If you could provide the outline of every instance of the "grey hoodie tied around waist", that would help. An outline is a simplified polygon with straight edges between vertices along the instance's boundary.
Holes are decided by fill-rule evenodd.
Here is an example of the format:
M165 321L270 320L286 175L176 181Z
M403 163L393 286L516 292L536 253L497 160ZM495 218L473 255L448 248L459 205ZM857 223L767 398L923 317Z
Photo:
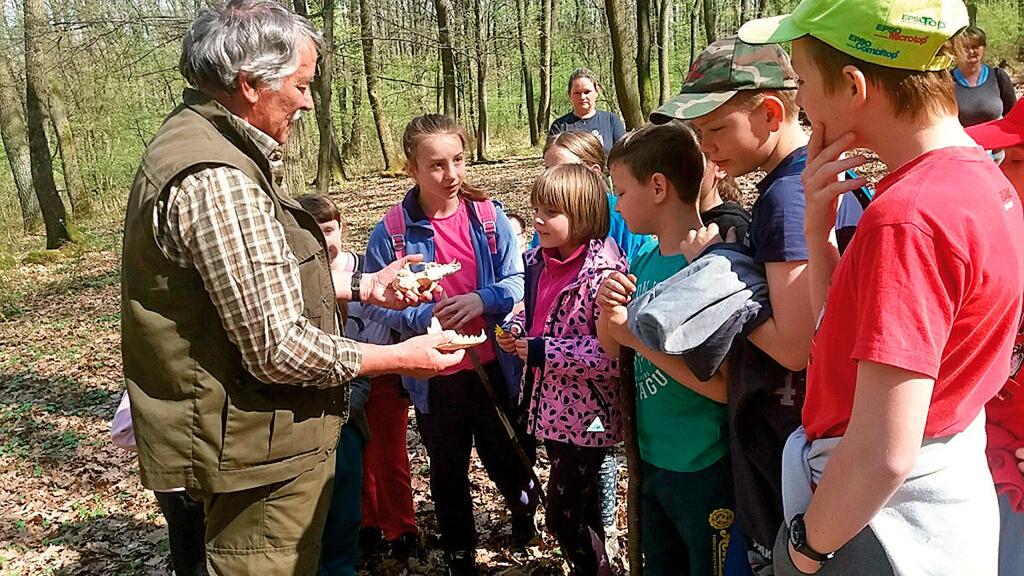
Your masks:
M635 299L628 306L629 327L634 335L649 348L673 355L681 355L689 368L700 380L707 381L716 373L727 355L735 336L748 334L772 315L764 266L754 261L744 246L733 243L720 243L709 248L687 267Z

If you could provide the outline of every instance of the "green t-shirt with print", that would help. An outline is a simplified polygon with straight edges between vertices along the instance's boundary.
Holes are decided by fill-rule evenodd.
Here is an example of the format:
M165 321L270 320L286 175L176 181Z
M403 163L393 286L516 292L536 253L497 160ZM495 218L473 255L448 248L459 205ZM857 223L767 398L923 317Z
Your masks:
M642 459L659 468L679 472L692 472L701 470L718 461L728 451L726 406L710 400L679 383L638 353L635 358L635 367L638 440ZM631 264L632 273L637 277L637 296L641 295L678 272L688 264L683 255L662 256L657 241L652 240Z

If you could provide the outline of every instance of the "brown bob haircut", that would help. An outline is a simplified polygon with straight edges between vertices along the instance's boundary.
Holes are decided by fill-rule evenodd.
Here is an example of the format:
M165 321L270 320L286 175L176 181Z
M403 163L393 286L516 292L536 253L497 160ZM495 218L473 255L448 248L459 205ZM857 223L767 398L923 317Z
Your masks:
M568 217L570 226L570 241L576 244L583 244L592 239L603 239L607 237L610 226L609 204L607 196L608 187L604 179L582 164L562 164L548 169L535 180L531 192L531 205L535 207L543 206L564 214Z
M887 67L866 62L842 52L811 36L805 36L793 42L804 47L822 75L825 93L833 94L840 88L843 76L842 70L846 66L853 66L863 73L868 83L886 93L892 105L895 116L923 122L929 115L945 115L958 116L958 107L954 85L950 74L947 70L929 71L917 71ZM953 55L953 41L949 41L940 50L939 55Z
M655 173L661 173L673 185L680 199L687 203L695 203L699 196L705 161L694 133L681 120L672 120L663 124L648 124L627 134L613 146L608 159L608 165L623 164L637 181L647 183Z
M595 165L599 166L603 171L606 167L607 156L601 141L593 133L584 131L571 131L569 132L562 132L548 138L543 151L545 155L550 149L561 148L575 155L588 167Z
M318 224L322 224L332 221L336 221L340 222L340 213L334 202L328 197L324 195L314 194L305 194L296 197L295 199L301 206L304 210L312 215Z

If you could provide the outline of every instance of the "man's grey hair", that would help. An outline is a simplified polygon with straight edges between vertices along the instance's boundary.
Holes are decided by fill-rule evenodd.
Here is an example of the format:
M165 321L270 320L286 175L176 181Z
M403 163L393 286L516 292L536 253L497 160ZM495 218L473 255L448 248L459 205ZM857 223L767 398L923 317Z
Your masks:
M225 3L204 9L191 24L184 38L179 68L188 83L199 89L232 91L238 87L238 74L245 71L255 83L279 90L282 79L292 74L298 69L300 51L307 41L313 42L319 52L325 48L324 40L307 19L293 12L286 6L276 0L229 0Z

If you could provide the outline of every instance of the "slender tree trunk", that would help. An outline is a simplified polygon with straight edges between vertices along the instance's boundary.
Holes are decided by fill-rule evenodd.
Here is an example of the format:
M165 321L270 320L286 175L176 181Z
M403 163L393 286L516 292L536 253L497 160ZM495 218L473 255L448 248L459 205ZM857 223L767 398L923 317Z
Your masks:
M717 39L717 29L715 4L714 0L703 0L704 26L707 43L710 44Z
M328 193L335 170L335 156L341 157L337 150L331 111L331 107L334 65L333 59L334 45L334 22L335 0L323 0L323 35L327 48L320 54L319 75L314 81L313 92L318 96L315 105L317 123L319 134L319 142L316 183L318 193L324 195Z
M688 69L692 66L696 56L696 41L698 10L699 3L703 0L694 0L693 4L691 5L689 30L690 42L690 51Z
M1017 60L1024 62L1024 0L1017 0L1017 15L1018 19L1017 30Z
M644 121L644 116L641 110L637 85L631 59L626 56L628 42L624 36L625 24L625 11L624 0L605 0L605 4L611 41L613 74L617 98L627 129L632 130L642 125Z
M0 62L0 134L13 177L21 214L23 228L26 232L37 224L40 216L38 203L32 187L31 160L28 137L21 95L16 88L22 84L16 79L9 58L2 58ZM0 53L9 54L9 45L7 40L6 19L3 8L3 3L0 3Z
M66 210L58 194L53 175L51 157L44 124L44 105L47 100L48 88L46 72L49 68L45 61L45 44L43 37L49 29L43 0L24 0L24 22L26 86L26 116L30 150L32 179L45 224L48 249L55 249L72 241Z
M362 38L362 48L368 99L377 129L378 137L386 172L398 172L401 167L395 152L394 142L384 108L378 97L377 91L378 77L374 48L373 0L359 0L360 12L360 27Z
M546 132L550 125L550 120L552 88L552 24L554 17L552 13L554 0L540 0L542 8L541 12L540 31L540 90L537 119L538 125L538 131Z
M84 215L88 213L90 209L81 172L78 151L77 142L70 124L64 99L59 89L51 85L48 96L48 111L58 151L60 156L66 195L74 210Z
M976 25L977 21L977 17L978 7L975 1L971 0L966 0L966 5L970 24Z
M537 115L535 104L533 80L528 61L525 36L525 23L527 19L525 0L516 0L518 43L520 55L521 73L525 87L525 103L527 112L530 134L530 146L536 146L539 141Z
M474 17L476 32L475 36L476 44L476 70L478 114L477 137L477 161L487 161L488 135L488 116L486 86L487 71L486 30L486 22L481 13L483 0L475 0L473 4L474 8Z
M640 107L642 113L645 119L652 109L654 95L654 91L651 73L651 39L652 35L650 9L652 0L636 0L637 42L636 65Z
M629 348L622 348L620 352L620 394L622 421L624 436L624 448L626 456L628 485L627 490L627 556L630 576L641 576L643 572L642 550L640 545L641 539L640 507L641 501L641 474L642 468L639 450L636 422L636 391L634 367L635 351Z
M434 0L434 6L437 19L438 36L442 69L442 87L443 113L454 118L457 113L455 58L451 41L449 12L447 0Z
M671 43L670 39L673 4L672 0L658 0L659 4L658 19L658 59L659 81L659 105L670 99L672 94L669 55Z

